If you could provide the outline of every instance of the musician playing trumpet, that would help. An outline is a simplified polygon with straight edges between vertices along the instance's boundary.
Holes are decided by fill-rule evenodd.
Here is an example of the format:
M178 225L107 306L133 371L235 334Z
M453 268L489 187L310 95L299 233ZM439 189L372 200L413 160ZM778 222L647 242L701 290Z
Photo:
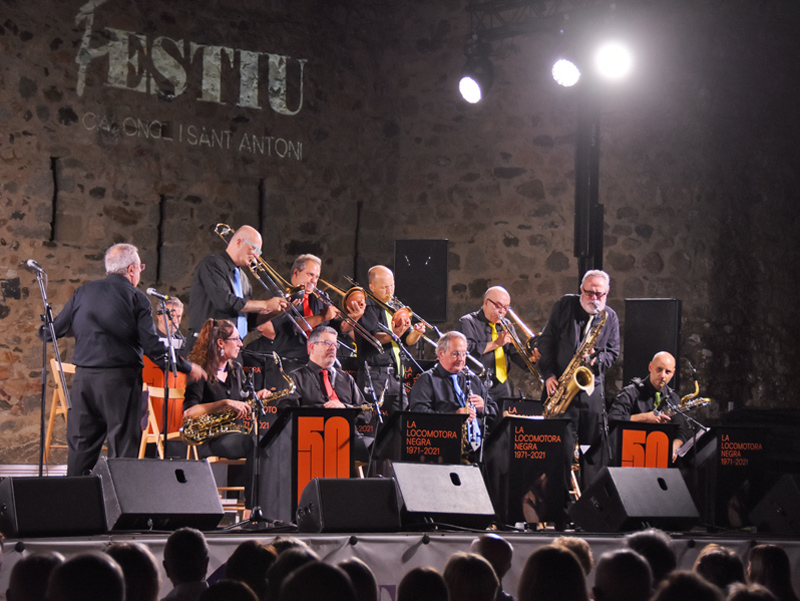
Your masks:
M512 361L524 370L528 368L514 346L512 338L514 327L505 319L510 307L511 299L509 294L503 287L495 286L485 290L481 309L463 316L459 319L459 329L466 337L470 354L480 360L484 367L492 371L492 382L489 392L490 396L499 402L501 398L513 396L513 390L508 374ZM533 364L540 356L537 348L528 357Z
M308 335L318 325L327 325L338 316L338 310L332 305L326 305L314 292L321 276L321 258L311 254L304 254L297 257L292 265L291 286L303 288L301 298L292 301L303 316L306 323L300 322ZM292 371L308 362L307 341L287 315L282 315L265 324L263 335L269 336L269 329L275 331L274 343L287 371Z
M680 399L677 393L667 385L675 374L676 364L674 357L666 351L660 351L654 356L648 367L649 374L647 378L635 378L617 394L609 410L609 419L629 420L635 422L658 423L675 423L678 427L678 432L673 442L673 460L675 459L677 451L692 434L686 419L683 415L676 413L670 416L673 409L680 407Z
M411 316L407 310L402 309L391 313L362 293L349 295L346 308L350 317L357 322L383 345L384 352L380 353L356 331L355 338L357 349L357 362L359 367L358 380L359 387L363 390L368 380L364 366L364 362L368 365L374 389L381 390L388 378L389 384L386 396L388 410L402 409L398 404L400 388L400 350L398 345L385 330L389 329L407 346L414 345L425 332L425 324L418 323L412 326ZM368 273L368 280L370 291L378 300L387 305L393 300L395 288L393 272L387 267L379 265L371 268Z
M227 319L234 323L242 338L246 337L250 327L256 323L248 324L248 315L261 313L270 320L287 309L288 303L285 299L277 296L266 300L252 299L252 288L242 268L252 264L261 254L262 238L256 229L249 226L242 226L234 233L223 252L205 257L195 269L190 296L189 322L190 336L188 341L190 350L207 319Z

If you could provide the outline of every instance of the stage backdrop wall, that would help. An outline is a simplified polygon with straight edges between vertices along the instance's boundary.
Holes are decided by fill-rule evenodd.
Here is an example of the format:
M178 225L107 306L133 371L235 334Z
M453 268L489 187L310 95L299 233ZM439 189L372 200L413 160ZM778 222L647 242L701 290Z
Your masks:
M23 264L33 257L48 271L50 299L57 313L78 285L103 275L102 254L109 245L122 241L137 244L147 265L142 284L188 300L192 269L201 258L224 247L211 232L216 223L257 225L264 233L264 256L287 275L293 256L309 251L323 256L323 277L342 286L345 273L364 283L369 265L392 262L395 239L449 239L448 327L477 307L487 285L505 285L516 310L534 331L541 329L556 298L579 287L572 241L577 90L556 89L549 75L549 61L558 43L556 26L494 44L495 83L482 104L465 105L456 91L470 22L462 2L275 2L99 1L4 2L0 11L0 204L0 429L4 433L0 462L35 462L38 435L40 347L35 335L42 307L35 279ZM604 206L604 266L613 277L609 303L624 321L623 298L659 297L683 300L682 352L698 369L704 394L716 400L700 418L718 418L732 406L791 407L790 387L800 376L793 352L799 333L789 276L797 266L798 129L797 8L777 0L759 3L716 1L698 6L690 2L619 7L610 22L636 33L637 65L629 83L592 96L600 107L600 201ZM608 378L609 396L622 386L620 361ZM528 395L537 391L515 367L511 374Z

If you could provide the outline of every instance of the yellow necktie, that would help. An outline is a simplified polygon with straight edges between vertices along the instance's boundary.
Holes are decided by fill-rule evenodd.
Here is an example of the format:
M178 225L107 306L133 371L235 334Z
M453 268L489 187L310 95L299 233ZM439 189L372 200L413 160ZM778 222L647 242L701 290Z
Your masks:
M507 374L507 364L505 355L502 345L494 350L495 360L495 376L499 383L505 383L508 377ZM490 323L492 334L492 341L496 340L498 337L496 326L494 323Z
M398 344L392 340L392 351L395 358L395 365L399 371L400 365L400 350ZM389 325L389 328L392 329L392 323L393 315L389 311L385 310L386 317Z

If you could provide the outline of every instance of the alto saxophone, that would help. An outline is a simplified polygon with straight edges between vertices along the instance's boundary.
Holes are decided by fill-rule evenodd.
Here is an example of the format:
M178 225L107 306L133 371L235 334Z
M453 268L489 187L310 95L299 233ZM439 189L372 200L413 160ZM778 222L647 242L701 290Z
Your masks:
M584 356L593 348L600 333L606 322L607 316L606 311L599 311L600 319L594 323L576 353L559 379L558 387L552 395L548 397L543 406L543 416L548 417L558 417L565 413L577 393L582 390L591 396L595 387L593 371L584 365Z
M184 442L190 445L199 445L215 439L225 434L234 433L251 434L253 425L251 420L237 420L237 412L231 409L224 409L216 412L209 413L193 418L185 418L179 431ZM288 387L272 394L262 402L270 403L283 399L294 392L296 388L295 382L284 372L281 362L277 354L272 353L281 375L287 383ZM243 400L249 404L252 412L257 407L256 398L249 390L247 397Z

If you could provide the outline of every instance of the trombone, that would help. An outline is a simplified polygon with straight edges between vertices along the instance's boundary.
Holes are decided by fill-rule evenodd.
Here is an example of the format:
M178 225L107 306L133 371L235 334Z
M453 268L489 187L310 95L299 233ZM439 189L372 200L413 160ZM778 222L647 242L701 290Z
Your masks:
M530 359L530 354L532 354L535 348L535 340L536 336L509 306L507 314L511 316L515 323L523 330L527 338L524 344L517 335L509 320L505 318L500 318L500 323L503 327L511 336L512 345L524 362L527 368L533 376L535 376L541 384L542 378L534 364Z
M289 305L287 316L304 339L308 338L306 331L311 329L307 322L292 303L292 297L303 287L293 287L281 278L277 278L284 286L279 285L272 276L272 270L264 260L259 255L248 267L252 274L265 290L275 296L279 296L288 301ZM226 223L218 223L213 231L228 245L231 239L225 237L233 234L233 230ZM300 322L305 323L305 329Z
M343 277L354 287L346 294L348 295L356 289L361 291L370 298L383 309L393 316L399 312L404 311L412 318L423 324L426 328L432 330L440 339L442 335L438 328L430 324L414 312L411 308L404 304L395 296L391 296L387 303L379 299L369 290L362 287L354 280L348 276ZM485 366L476 358L467 353L467 360L472 362L480 371L477 377L483 377L486 370ZM433 340L424 334L421 334L421 339L434 347L434 351L437 347L437 342Z

